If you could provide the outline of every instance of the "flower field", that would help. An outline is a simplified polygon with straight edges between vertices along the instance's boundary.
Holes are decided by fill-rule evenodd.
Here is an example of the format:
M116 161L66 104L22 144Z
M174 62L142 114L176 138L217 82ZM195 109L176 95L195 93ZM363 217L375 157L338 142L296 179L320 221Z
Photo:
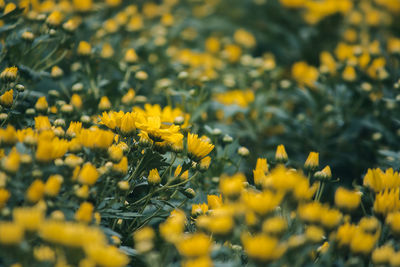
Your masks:
M0 266L77 266L81 267L166 266L202 267L207 266L400 266L400 18L400 0L79 0L0 0Z

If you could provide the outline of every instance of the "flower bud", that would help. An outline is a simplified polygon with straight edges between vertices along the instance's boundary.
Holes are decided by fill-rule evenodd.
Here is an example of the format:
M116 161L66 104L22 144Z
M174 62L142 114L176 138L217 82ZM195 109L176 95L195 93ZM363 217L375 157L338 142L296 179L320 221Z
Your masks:
M156 185L160 184L161 180L160 176L157 169L151 169L148 178L148 183L151 185Z
M247 157L248 156L250 152L249 151L246 147L240 147L238 150L238 154L243 157Z

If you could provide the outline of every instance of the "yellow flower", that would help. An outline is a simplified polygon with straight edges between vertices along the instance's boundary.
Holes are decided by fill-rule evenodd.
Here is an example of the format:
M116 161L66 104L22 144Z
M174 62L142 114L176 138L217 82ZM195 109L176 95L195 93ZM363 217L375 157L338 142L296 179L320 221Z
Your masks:
M10 197L11 195L9 191L3 188L0 188L0 211L3 208Z
M43 162L50 162L50 161L61 157L67 152L69 145L68 146L68 141L62 139L56 138L50 139L52 140L47 140L43 138L40 138L38 142L38 143L35 156L38 161Z
M193 134L189 133L188 136L187 142L188 152L190 158L195 161L199 161L206 156L214 149L214 145L210 144L209 142L199 138L197 134Z
M333 56L328 52L326 51L322 51L320 55L321 69L325 68L331 73L329 74L335 75L336 73L337 65L336 67L336 62Z
M0 244L9 245L14 245L20 243L24 237L24 229L19 225L15 223L11 222L0 222Z
M317 168L318 168L319 164L319 153L315 152L310 152L310 153L304 165L305 169L309 170L313 170Z
M18 170L20 165L21 157L16 148L14 147L7 156L1 159L1 165L3 169L7 172L12 173L16 173Z
M64 18L64 15L59 11L54 11L47 17L46 22L50 25L54 27L60 25Z
M108 43L105 43L102 48L101 53L101 57L107 59L111 58L114 54L114 50L112 46Z
M373 250L371 257L373 264L378 265L387 265L394 254L395 252L394 248L389 244L387 244L382 246L381 246Z
M51 125L48 117L46 116L39 116L35 117L35 129L40 131L45 130L47 130L51 128Z
M276 194L269 191L265 191L260 193L248 191L243 194L243 200L246 206L249 210L253 211L258 214L263 216L275 210L282 200L284 195L279 193L280 194Z
M125 113L122 111L117 112L113 111L109 111L111 112L104 112L102 113L102 117L100 117L100 124L102 124L106 126L110 129L114 130L116 127L120 127L122 118L123 117Z
M0 75L0 79L5 80L3 81L10 82L16 80L18 72L18 68L14 66L12 67L8 67L3 70ZM9 4L13 4L11 3L10 3L6 5L8 6Z
M148 183L151 185L158 185L161 181L161 179L157 169L154 169L150 170L150 172L148 176Z
M84 247L86 253L89 258L97 265L107 267L120 267L127 266L130 260L128 256L122 252L117 248L113 246L108 246L100 244L92 243Z
M205 203L201 203L203 204L193 204L192 206L191 215L193 216L197 216L201 214L205 214L208 210L208 205Z
M315 172L314 177L314 178L318 180L322 180L322 181L331 179L332 175L331 170L329 166L327 166L320 171Z
M194 234L189 234L185 236L184 237L177 245L177 248L180 254L185 257L199 257L208 255L209 252L211 248L211 242L210 237L209 237L204 234L200 233L196 233Z
M82 99L78 94L73 94L71 98L70 103L73 107L77 109L81 109L81 108L83 104Z
M121 132L124 136L129 136L135 133L136 129L135 125L136 119L136 114L132 112L128 112L124 114L121 119L121 123L119 127L119 128Z
M90 223L92 221L93 213L94 208L92 204L88 202L83 202L78 209L75 214L75 219L78 221L86 223Z
M123 157L118 164L113 164L113 168L112 166L113 171L114 171L122 175L125 175L127 173L128 169L128 162L127 157Z
M208 52L213 53L217 53L220 49L220 44L219 40L215 37L210 37L206 39L205 43L205 47Z
M245 108L249 106L253 101L254 103L255 96L253 91L251 90L233 90L226 92L222 93L218 93L213 96L216 101L225 105L237 105L240 107Z
M260 234L253 236L247 235L249 234L244 234L241 239L242 239L242 243L247 254L251 258L257 261L264 262L270 262L274 260L278 259L282 256L286 249L285 246L278 243L278 239L270 237L264 234Z
M128 190L130 187L130 185L128 181L119 181L118 184L119 189L120 189L124 191Z
M198 164L199 168L200 171L204 171L208 170L209 167L211 162L211 157L209 156L207 156L205 157L200 160L199 166Z
M139 251L141 253L145 253L149 251L153 248L153 240L155 237L155 233L152 227L143 227L135 232L133 236L135 244L135 249Z
M221 196L213 195L207 195L207 199L208 207L211 209L216 209L222 206L223 202L222 203L222 198Z
M124 59L126 62L131 64L136 62L138 61L138 57L135 50L132 48L130 49L128 49L125 54Z
M247 48L251 48L255 46L256 44L256 40L254 36L249 32L243 29L237 29L234 34L234 38L235 42Z
M152 141L157 142L167 141L176 134L178 134L180 127L176 125L172 125L168 126L162 124L161 119L159 116L151 116L146 118L142 115L138 117L138 121L136 123L136 127L140 129L141 130L141 134L147 135ZM181 137L180 133L178 137Z
M97 128L92 128L88 129L82 129L77 138L79 142L82 146L94 149L98 148L99 149L108 149L112 144L114 140L114 133L110 131L106 130L101 130Z
M215 235L220 235L224 236L232 232L232 230L234 226L234 221L232 217L228 215L218 215L216 216L212 216L210 220L207 225L207 229L212 233Z
M400 212L398 211L390 213L386 216L386 222L390 227L391 230L397 235L399 235L400 233Z
M144 24L143 20L141 16L142 15L135 15L133 16L132 16L128 23L126 27L127 27L127 31L132 32L137 31L143 28Z
M280 235L288 228L287 223L285 219L281 217L277 216L268 219L264 221L262 225L262 232L270 235Z
M219 187L220 191L223 195L231 198L235 198L239 196L244 188L244 182L246 182L246 178L241 172L230 177L226 175L223 175L220 180Z
M78 181L82 184L87 185L93 185L97 180L99 176L99 174L95 167L90 163L86 163L82 168L79 173L78 177Z
M144 241L153 240L155 237L155 233L153 229L153 228L146 226L148 227L144 227L134 232L133 236L135 243Z
M86 185L82 185L82 186L76 189L75 191L75 195L80 198L83 199L87 199L89 195L89 187Z
M80 17L76 16L78 17L74 17L66 21L63 25L63 29L67 31L72 32L76 30L78 28L82 21Z
M242 54L242 50L240 46L233 44L229 44L224 47L224 51L223 52L226 57L230 63L234 63L238 62Z
M62 69L61 68L57 66L53 66L51 70L51 74L52 78L60 78L63 74L64 73Z
M266 173L269 171L267 160L266 158L258 158L256 164L256 168L254 169L258 170L262 170L265 174Z
M323 229L317 226L316 226L310 225L312 226L308 226L305 231L305 235L308 241L312 243L317 243L321 242L324 238L324 235L325 233Z
M184 260L182 264L182 267L212 267L213 265L212 259L206 256L202 257L199 257L191 259Z
M3 144L10 145L14 145L18 140L17 132L13 126L9 124L5 129L0 129L0 143Z
M134 101L135 95L136 95L134 90L131 87L126 94L121 98L121 102L126 105L129 105L133 103Z
M13 218L15 223L19 225L24 229L29 231L33 231L38 229L43 221L44 219L44 211L38 208L34 207L22 207L20 208L15 208L13 211Z
M89 43L85 41L80 41L79 45L78 46L77 51L78 55L85 56L89 56L91 53L92 48L90 44L91 43ZM87 1L85 0L82 2Z
M285 149L284 145L280 144L282 145L278 145L275 155L275 160L280 163L284 163L287 162L288 158L288 156Z
M76 10L82 12L86 12L91 10L93 5L92 0L73 0L73 5Z
M110 101L107 96L103 96L103 98L102 96L98 105L99 110L103 110L102 111L111 109L111 105L112 106Z
M57 196L59 192L64 179L63 178L61 175L57 174L55 175L51 175L46 182L45 187L45 194L49 196Z
M309 202L311 203L306 203L299 205L298 210L297 209L300 218L306 222L313 223L318 223L321 217L323 209L322 205L318 202Z
M121 148L120 147L116 145L113 145L108 148L108 154L110 158L113 162L120 162L123 156L123 152Z
M315 83L317 80L319 76L319 74L318 70L314 67L307 64L306 62L302 61L303 62L298 62L293 65L291 70L293 78L297 81L300 86L307 86L311 88L315 88Z
M163 15L161 18L161 23L166 26L172 26L174 23L174 18L172 14L168 13L164 14Z
M33 252L34 257L37 261L44 262L42 261L54 262L56 257L55 252L53 249L47 246L42 246L44 245L40 246L34 247Z
M82 164L83 163L83 159L82 158L77 156L73 154L69 154L65 159L64 162L68 167L73 168L74 168Z
M400 176L399 172L395 172L391 167L384 172L380 169L368 169L367 173L364 177L363 185L370 188L371 189L375 192L380 192L386 189L395 189L399 187L400 187Z
M357 77L356 71L355 71L354 67L350 66L346 66L342 74L342 78L346 81L351 82L355 81Z
M360 204L361 200L361 196L359 192L351 191L346 189L342 187L340 187L336 190L335 197L335 205L340 208L348 210L353 210L357 208Z
M361 231L356 231L351 240L350 245L350 249L353 253L366 255L370 253L375 245L376 241L377 241L377 237L373 235L367 234Z
M393 53L400 54L400 38L396 38L392 37L393 38L389 38L387 44L387 50L391 53Z
M13 89L11 89L7 91L2 95L0 97L0 104L4 107L8 108L12 106L13 102Z
M333 209L325 209L322 211L322 215L320 219L320 223L323 224L321 225L328 229L331 229L337 226L341 222L342 218L343 217L341 212L339 210Z
M44 193L45 187L44 183L40 180L36 179L37 180L34 180L27 190L26 194L26 198L31 202L35 203L42 199Z
M175 243L181 240L182 235L185 227L186 219L185 213L181 210L173 210L168 218L164 223L160 224L159 231L160 229L160 235L167 241L171 243Z
M106 238L103 233L99 228L94 227L90 227L84 224L80 223L68 222L53 220L47 220L40 225L39 234L42 239L46 241L62 245L73 247L85 247L89 244L97 244L99 245L106 244Z
M353 224L346 223L338 227L336 234L336 240L338 241L338 245L341 246L349 246L354 235L357 230L357 226Z
M82 122L71 122L68 129L67 130L66 134L70 137L75 137L81 132L82 126Z

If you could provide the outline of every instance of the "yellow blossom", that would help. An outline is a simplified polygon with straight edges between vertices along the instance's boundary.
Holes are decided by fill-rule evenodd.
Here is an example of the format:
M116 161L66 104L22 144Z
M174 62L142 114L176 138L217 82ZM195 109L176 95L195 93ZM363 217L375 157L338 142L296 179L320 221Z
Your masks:
M86 163L82 168L79 173L78 177L78 181L82 184L89 185L93 185L97 180L99 176L99 174L95 167L90 163Z
M32 208L28 207L22 207L20 208L15 208L13 211L13 218L15 223L19 225L24 229L29 231L33 231L38 229L43 221L44 219L44 213L41 209L33 207Z
M83 202L78 209L75 214L75 219L78 221L86 223L90 223L92 221L93 213L94 208L92 204L88 202Z
M361 196L359 192L351 191L346 189L342 187L340 187L336 190L335 197L335 204L337 207L349 210L353 210L357 208L360 204L361 200Z
M36 246L38 247L34 247L33 252L34 257L37 261L44 262L42 261L54 262L56 257L55 252L53 249L47 246Z
M185 237L178 243L177 248L179 252L182 256L189 257L197 257L204 256L208 254L211 248L211 241L209 237L204 234L198 233L195 234L183 236Z
M58 195L59 192L64 179L63 178L61 175L57 174L55 175L51 175L48 179L45 184L45 194L49 196L54 196Z
M160 183L161 181L161 179L157 169L153 169L151 170L150 171L150 172L148 176L148 183L151 185L156 185Z
M129 262L129 257L117 248L113 246L108 246L100 244L92 243L84 248L87 255L92 261L96 263L96 265L107 267L121 267L126 266Z
M17 77L18 72L18 68L14 66L12 67L8 67L3 70L0 75L0 79L7 81L14 81ZM8 6L13 3L10 3L6 5Z
M275 155L275 160L280 163L284 163L287 162L288 158L288 156L285 149L284 145L280 144L282 145L278 145Z
M117 172L118 173L124 175L128 172L128 160L124 155L118 164L113 164L113 168L112 166L113 171Z
M189 133L188 136L187 144L188 148L188 153L190 158L195 161L199 161L206 156L214 149L214 145L210 144L210 143L199 138L197 134L193 134Z
M309 170L313 170L317 168L318 168L319 164L319 153L315 152L310 152L310 153L304 165L305 168Z
M40 180L36 179L37 180L34 180L27 190L26 194L26 198L31 202L35 203L42 199L44 193L45 187L44 183Z
M13 89L10 89L0 96L0 104L4 107L8 108L12 106L13 102Z
M91 43L89 43L85 41L80 41L79 45L78 46L77 51L78 55L85 56L89 56L91 53L92 48L90 44ZM82 2L87 1L85 0Z
M24 237L24 229L19 225L15 223L11 222L0 222L0 244L9 245L14 245L20 243Z
M249 257L258 261L265 262L270 262L279 258L282 256L286 249L284 245L278 243L278 239L270 237L266 235L260 234L253 236L248 235L244 234L241 239L245 250Z
M3 208L10 197L11 195L9 191L3 188L0 188L0 211Z

